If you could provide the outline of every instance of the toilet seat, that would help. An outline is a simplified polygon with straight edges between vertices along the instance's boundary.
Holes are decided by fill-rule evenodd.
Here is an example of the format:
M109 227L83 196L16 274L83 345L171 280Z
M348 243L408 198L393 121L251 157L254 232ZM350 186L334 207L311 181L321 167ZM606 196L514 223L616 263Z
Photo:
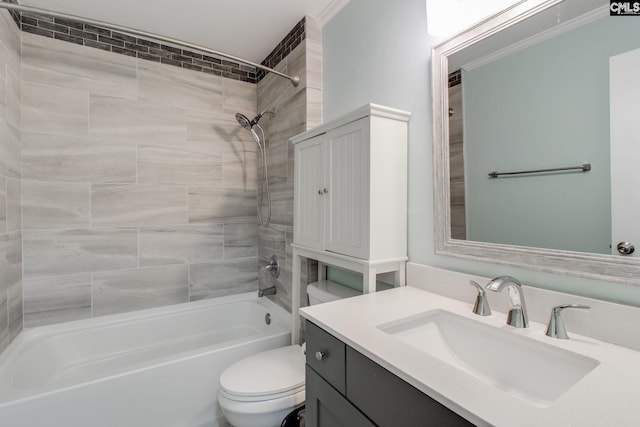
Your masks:
M220 395L229 400L240 402L260 402L270 400L274 400L288 397L300 393L304 396L305 386L303 385L299 387L294 389L279 393L250 396L236 395L232 393L227 392L224 390L220 389L219 392Z
M227 399L240 402L257 402L277 399L298 394L305 391L305 356L301 346L293 345L263 352L238 361L225 370L220 378L220 394Z

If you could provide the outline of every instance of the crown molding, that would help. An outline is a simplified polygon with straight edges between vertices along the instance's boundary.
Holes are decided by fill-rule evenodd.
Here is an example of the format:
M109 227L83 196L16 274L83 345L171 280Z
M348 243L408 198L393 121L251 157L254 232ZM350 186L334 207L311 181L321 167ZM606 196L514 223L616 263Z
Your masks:
M348 4L349 0L333 0L321 11L318 14L315 18L318 24L321 28L343 9L342 8Z

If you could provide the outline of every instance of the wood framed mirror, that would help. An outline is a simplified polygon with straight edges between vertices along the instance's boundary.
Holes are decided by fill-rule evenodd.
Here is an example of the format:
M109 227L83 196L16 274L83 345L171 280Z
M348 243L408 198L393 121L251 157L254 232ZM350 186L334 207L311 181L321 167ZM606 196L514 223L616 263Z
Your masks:
M621 190L620 182L628 182L636 172L628 165L615 164L616 159L628 160L613 143L621 121L616 105L630 83L614 73L615 58L640 48L640 18L609 16L609 2L601 0L525 0L433 47L432 53L436 253L581 277L636 285L640 284L640 240L635 255L617 253L617 243L633 239L615 235L616 217L615 198L622 192L622 209L628 211L640 196L640 191ZM640 211L627 216L632 225L623 227L623 236L632 236L640 226L633 223L640 216ZM489 175L496 171L533 171L537 173L494 178ZM589 163L589 170L540 171L578 166ZM462 89L450 92L451 82Z

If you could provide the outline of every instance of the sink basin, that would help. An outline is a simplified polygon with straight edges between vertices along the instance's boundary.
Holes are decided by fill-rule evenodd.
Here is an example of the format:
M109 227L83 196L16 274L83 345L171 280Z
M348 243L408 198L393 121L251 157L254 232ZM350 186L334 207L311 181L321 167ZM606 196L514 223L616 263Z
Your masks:
M489 384L537 406L545 407L550 405L563 394L600 364L597 360L522 336L515 333L443 310L436 309L419 314L379 325L378 329L415 348L471 375Z

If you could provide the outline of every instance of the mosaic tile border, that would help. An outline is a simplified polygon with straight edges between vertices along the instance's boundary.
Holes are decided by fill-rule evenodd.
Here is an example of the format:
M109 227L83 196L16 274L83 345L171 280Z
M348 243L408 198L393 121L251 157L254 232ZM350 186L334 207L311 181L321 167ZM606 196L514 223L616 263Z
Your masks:
M302 18L293 28L265 59L260 63L270 68L274 68L290 53L305 40L306 36L305 27L305 18ZM256 81L260 81L267 73L263 70L257 70L258 77Z
M181 68L202 72L251 83L258 83L266 75L265 71L217 56L209 55L160 43L152 40L137 37L105 28L77 22L35 14L12 12L12 16L21 30L30 33L128 56L175 66ZM260 64L273 68L305 39L305 17L294 26L294 27L267 57ZM11 1L17 4L16 0Z
M448 77L448 84L449 88L456 86L462 83L461 69L455 71L450 73Z
M16 23L19 28L20 28L20 21L21 17L20 16L20 12L15 11L11 10L12 11L8 11L11 16ZM18 4L17 0L3 0L7 3L16 4Z

